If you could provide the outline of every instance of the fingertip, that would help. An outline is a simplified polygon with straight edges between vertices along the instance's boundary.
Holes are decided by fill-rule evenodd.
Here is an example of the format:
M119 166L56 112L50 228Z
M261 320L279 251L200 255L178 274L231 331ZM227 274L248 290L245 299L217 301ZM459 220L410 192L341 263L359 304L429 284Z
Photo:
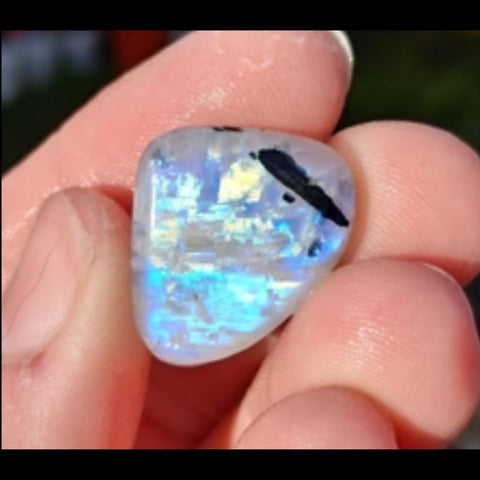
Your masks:
M340 153L351 166L356 181L359 207L350 243L342 261L347 263L353 260L387 256L428 262L437 265L452 275L463 285L469 282L480 270L480 224L477 213L480 202L480 159L475 151L455 135L438 128L418 123L402 121L377 121L350 127L334 135L329 143Z
M393 426L388 418L370 399L355 391L339 387L326 387L301 392L287 397L275 404L254 421L236 443L235 448L245 449L397 449Z
M470 307L459 285L446 276L415 262L386 259L378 259L359 262L342 267L328 277L287 326L277 347L267 359L252 385L244 403L248 408L240 410L238 425L245 427L251 420L244 412L261 412L273 403L295 392L333 384L346 386L365 393L376 401L394 422L399 446L410 448L444 446L454 438L470 419L478 403L480 372L480 347Z

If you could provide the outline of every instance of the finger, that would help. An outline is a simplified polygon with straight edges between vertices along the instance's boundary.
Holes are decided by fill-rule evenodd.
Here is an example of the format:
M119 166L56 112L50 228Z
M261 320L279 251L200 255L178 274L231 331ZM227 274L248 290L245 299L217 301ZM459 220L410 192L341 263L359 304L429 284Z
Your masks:
M237 438L252 421L281 399L304 390L332 385L344 386L361 392L375 401L392 418L400 447L436 447L446 445L459 433L471 416L478 401L480 386L480 347L470 308L459 286L449 277L421 264L395 260L371 260L346 266L333 273L307 302L286 328L275 350L267 357L240 407L239 412L232 427L232 437Z
M8 448L123 448L132 446L140 417L148 374L149 355L135 333L131 319L128 261L129 249L129 223L127 214L111 200L97 193L75 189L56 194L47 200L41 210L14 277L6 291L2 304L2 444Z
M464 143L449 133L429 126L405 122L375 122L346 129L333 137L330 144L346 158L354 171L358 194L358 210L352 237L344 257L344 264L359 259L386 256L425 261L437 265L451 274L462 284L466 284L480 272L480 217L478 213L480 202L480 160L477 154Z
M275 404L258 417L240 438L235 447L242 449L375 449L396 448L395 434L391 422L372 401L357 392L337 387L308 390L286 397Z
M326 32L197 32L187 36L123 77L109 87L80 111L38 149L2 180L2 290L10 277L38 207L44 198L57 189L72 186L101 187L118 201L129 204L136 166L141 153L151 139L167 130L184 125L212 124L252 125L325 138L329 135L340 115L349 81L350 73L344 50L333 36Z
M25 161L2 180L2 289L10 277L38 206L44 197L54 190L72 185L100 187L118 201L128 206L137 162L140 154L150 140L165 131L185 124L223 124L252 125L324 137L330 133L341 112L350 75L343 49L329 33L322 32L199 32L186 37L125 76L103 92L70 120ZM207 367L187 373L182 369L157 364L152 373L150 392L138 444L161 446L178 445L179 439L186 446L205 431L206 425L212 422L238 398L238 386L244 388L259 363L263 346L257 346L254 350L216 366ZM218 383L217 379L228 378L227 384ZM184 390L195 382L197 389ZM172 433L182 431L182 436L176 438Z
M239 402L264 357L268 347L268 342L264 341L226 360L191 368L176 367L155 361L152 365L144 411L135 445L138 449L189 448L195 447L231 406Z

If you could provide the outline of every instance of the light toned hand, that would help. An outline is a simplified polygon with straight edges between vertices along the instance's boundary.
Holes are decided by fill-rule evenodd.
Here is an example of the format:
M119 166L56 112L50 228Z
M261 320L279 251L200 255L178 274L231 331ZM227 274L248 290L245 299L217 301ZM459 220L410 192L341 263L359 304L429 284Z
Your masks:
M350 79L349 63L334 37L324 32L195 32L169 47L104 90L2 180L2 446L28 448L168 448L207 447L272 448L340 448L441 447L447 445L465 425L477 405L480 386L480 347L471 312L460 287L480 272L480 159L470 148L448 132L420 124L391 121L360 124L330 136L342 110ZM173 367L152 359L135 332L131 312L129 278L129 242L131 194L137 161L148 141L163 132L186 124L246 125L290 132L323 140L341 153L352 167L358 188L358 213L342 267L332 274L281 331L239 355L220 362L196 368Z

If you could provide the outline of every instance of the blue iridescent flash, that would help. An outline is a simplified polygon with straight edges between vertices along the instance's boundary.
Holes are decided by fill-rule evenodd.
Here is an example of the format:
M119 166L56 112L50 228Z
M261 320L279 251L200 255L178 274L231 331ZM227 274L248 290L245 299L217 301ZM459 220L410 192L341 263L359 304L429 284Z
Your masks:
M170 132L154 140L145 151L139 164L134 201L132 247L133 300L137 325L143 338L155 356L167 362L180 365L196 365L224 358L245 349L270 332L295 311L320 280L332 269L345 246L354 211L354 192L351 174L341 157L328 147L309 139L253 129L234 129L203 127L190 127ZM301 170L303 186L284 176L275 176L275 169L262 163L259 153L271 151L287 154ZM332 221L326 208L336 208L349 222ZM313 188L321 193L325 211L319 211L318 202L308 197Z

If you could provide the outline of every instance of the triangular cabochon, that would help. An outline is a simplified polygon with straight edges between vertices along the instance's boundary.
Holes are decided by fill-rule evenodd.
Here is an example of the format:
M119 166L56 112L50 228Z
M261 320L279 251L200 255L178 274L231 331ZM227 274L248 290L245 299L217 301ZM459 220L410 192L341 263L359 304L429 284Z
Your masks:
M351 172L341 157L326 145L310 139L269 131L228 127L188 127L167 133L150 143L139 162L134 200L132 249L133 297L136 322L143 339L155 356L169 363L180 365L196 365L222 359L245 349L265 336L296 311L301 303L333 268L346 244L354 211L354 190Z

